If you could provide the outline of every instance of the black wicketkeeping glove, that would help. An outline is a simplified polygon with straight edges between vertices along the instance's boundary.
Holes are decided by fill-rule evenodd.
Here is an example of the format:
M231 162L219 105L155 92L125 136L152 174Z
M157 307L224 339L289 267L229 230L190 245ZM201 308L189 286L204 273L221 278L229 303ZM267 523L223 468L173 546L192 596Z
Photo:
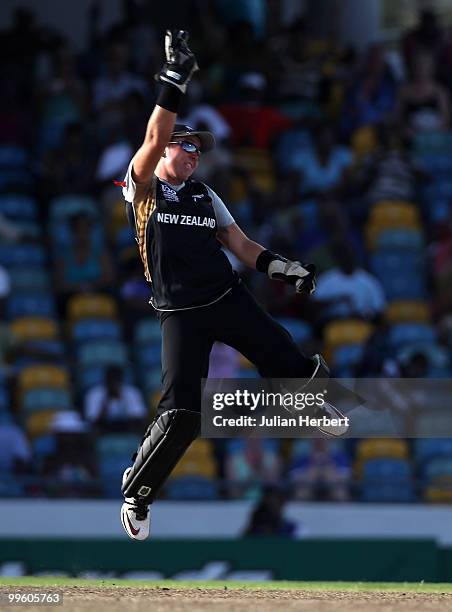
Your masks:
M165 38L165 49L166 61L160 72L155 75L157 80L163 83L167 83L173 85L185 93L187 85L195 71L199 69L196 59L192 51L188 48L187 43L189 36L188 32L183 30L167 30Z

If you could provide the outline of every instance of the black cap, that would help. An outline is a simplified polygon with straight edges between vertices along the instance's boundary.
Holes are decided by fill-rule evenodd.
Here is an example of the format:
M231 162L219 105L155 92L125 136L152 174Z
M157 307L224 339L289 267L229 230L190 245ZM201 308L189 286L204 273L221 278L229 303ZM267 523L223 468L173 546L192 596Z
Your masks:
M182 124L176 124L172 133L172 137L194 136L198 137L201 143L201 151L206 152L212 150L215 146L215 140L214 136L211 132L207 131L200 131L196 130L189 126Z

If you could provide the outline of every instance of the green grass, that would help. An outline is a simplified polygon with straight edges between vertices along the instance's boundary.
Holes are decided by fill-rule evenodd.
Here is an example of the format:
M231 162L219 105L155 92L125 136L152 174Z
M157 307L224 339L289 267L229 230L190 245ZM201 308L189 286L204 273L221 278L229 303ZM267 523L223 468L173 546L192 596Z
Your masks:
M66 586L117 588L131 587L146 588L221 588L234 589L243 588L251 590L264 589L298 589L312 591L326 590L345 591L376 591L430 593L452 593L452 583L388 583L366 582L306 582L284 581L252 582L224 581L183 581L165 580L154 581L111 579L82 579L62 577L21 577L19 578L0 578L0 587L30 586L62 589Z

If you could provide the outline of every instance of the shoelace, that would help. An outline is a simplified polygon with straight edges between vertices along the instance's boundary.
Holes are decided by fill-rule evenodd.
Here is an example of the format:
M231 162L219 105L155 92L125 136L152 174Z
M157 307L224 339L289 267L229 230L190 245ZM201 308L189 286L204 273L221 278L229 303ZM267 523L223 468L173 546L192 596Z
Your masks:
M148 513L148 506L145 502L135 499L133 499L133 503L131 503L131 508L135 513L137 521L138 520L146 520Z

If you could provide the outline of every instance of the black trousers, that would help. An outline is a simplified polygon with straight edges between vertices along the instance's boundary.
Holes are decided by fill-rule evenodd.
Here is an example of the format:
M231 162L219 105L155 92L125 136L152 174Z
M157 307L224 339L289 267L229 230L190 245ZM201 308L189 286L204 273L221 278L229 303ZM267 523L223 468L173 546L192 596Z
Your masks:
M162 341L162 378L163 388L162 395L158 408L158 414L173 409L200 411L201 401L201 378L207 378L210 352L215 341L223 342L237 350L256 366L260 376L268 378L310 378L315 367L312 361L303 355L287 331L264 311L242 282L238 282L226 296L214 304L201 308L171 313L163 313L161 317Z

